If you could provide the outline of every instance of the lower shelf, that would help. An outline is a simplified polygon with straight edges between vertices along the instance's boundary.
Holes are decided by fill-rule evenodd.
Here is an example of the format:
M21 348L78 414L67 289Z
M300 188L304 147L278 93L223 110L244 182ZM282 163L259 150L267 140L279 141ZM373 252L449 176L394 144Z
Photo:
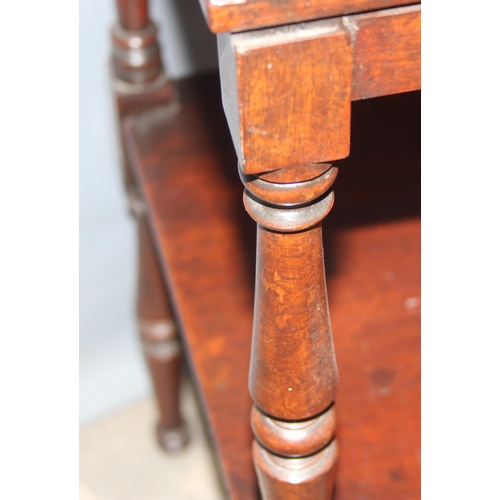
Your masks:
M352 155L337 165L341 168L335 185L336 204L324 223L325 255L333 332L341 383L337 402L341 453L335 499L420 499L420 221L419 94L413 93L353 103ZM230 498L243 500L260 498L251 458L250 397L247 387L252 323L255 255L255 225L242 207L242 185L238 178L236 158L222 110L218 78L214 75L192 78L179 82L182 110L174 117L158 112L130 117L123 123L128 153L148 206L150 221L183 334L184 345L220 464L220 469Z

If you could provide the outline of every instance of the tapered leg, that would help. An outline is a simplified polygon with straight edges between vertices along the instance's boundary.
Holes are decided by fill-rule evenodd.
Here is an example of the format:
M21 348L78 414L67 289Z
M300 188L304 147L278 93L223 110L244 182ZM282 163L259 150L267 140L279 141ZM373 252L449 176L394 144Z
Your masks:
M139 269L137 299L138 326L144 351L154 388L160 416L157 431L159 444L166 451L180 450L187 442L187 431L179 411L179 398L181 363L181 349L167 291L164 282L147 219L144 203L126 154L121 133L124 185L128 195L130 212L137 221L139 256ZM168 79L162 64L156 34L156 28L149 18L147 0L116 0L119 21L112 27L112 84L116 99L119 123L128 115L153 111L172 114L178 106L177 97L174 86Z
M139 263L137 305L138 325L144 352L152 379L160 415L157 431L160 446L167 451L174 451L183 448L187 441L186 427L180 414L179 405L179 397L181 366L181 350L175 322L172 313L166 288L164 283L147 220L143 212L137 218L139 249Z
M254 322L249 386L255 405L252 411L251 420L254 434L253 455L262 495L265 500L326 500L332 496L338 452L336 436L336 417L334 401L338 384L338 378L330 324L325 277L321 221L333 206L333 193L330 189L338 169L326 166L326 170L318 177L293 184L269 182L257 177L243 177L247 188L244 197L245 208L258 223L257 236L257 262Z

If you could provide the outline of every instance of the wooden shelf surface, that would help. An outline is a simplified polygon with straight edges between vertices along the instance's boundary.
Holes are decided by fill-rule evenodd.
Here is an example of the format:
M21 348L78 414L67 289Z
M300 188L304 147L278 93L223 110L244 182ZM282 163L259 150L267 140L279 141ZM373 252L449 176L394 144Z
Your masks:
M389 499L417 500L420 496L420 113L420 93L409 93L353 103L351 158L342 161L335 186L336 204L324 224L325 255L332 325L341 383L337 401L341 455L334 500ZM220 465L222 476L230 498L242 500L260 499L250 453L252 437L249 420L251 401L247 386L251 338L255 260L255 224L245 212L242 203L242 185L238 177L236 158L221 106L219 83L215 74L179 81L182 110L174 117L161 110L128 118L124 124L127 149L147 203L152 227L183 335L183 341Z

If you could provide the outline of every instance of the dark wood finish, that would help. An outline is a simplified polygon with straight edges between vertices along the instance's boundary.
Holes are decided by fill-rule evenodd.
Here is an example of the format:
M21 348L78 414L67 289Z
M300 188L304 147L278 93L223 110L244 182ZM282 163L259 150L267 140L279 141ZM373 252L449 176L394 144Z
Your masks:
M250 215L257 221L257 260L254 322L250 371L250 391L256 406L253 419L256 442L253 447L253 457L263 498L271 500L312 498L326 500L331 497L338 453L337 444L334 440L336 428L331 423L335 409L332 405L338 388L338 376L333 347L325 280L321 221L333 204L333 192L318 203L297 208L270 208L246 195L245 206Z
M334 401L338 386L338 376L332 340L326 287L321 222L333 205L332 185L338 170L332 167L322 175L299 183L277 184L257 178L246 183L244 202L246 210L257 223L257 247L255 301L249 388L255 404L252 414L252 426L255 438L253 457L263 498L269 500L314 498L319 500L331 498L338 455L338 445L334 439L336 430Z
M129 153L149 209L149 215L161 255L161 260L181 329L188 359L219 458L220 467L230 498L254 499L257 495L257 483L251 459L252 436L249 421L251 402L247 387L250 351L253 291L252 269L248 269L248 257L254 253L255 238L252 221L245 215L241 202L241 186L235 166L234 151L228 137L227 127L220 103L220 85L217 78L199 78L180 82L181 110L175 119L159 121L145 115L132 117L125 122L124 129Z
M139 249L139 263L137 305L137 311L139 330L145 355L153 384L160 415L160 419L157 428L157 435L160 446L167 451L176 451L183 448L187 442L187 436L186 427L180 414L180 400L179 396L181 365L181 347L179 342L176 324L169 303L169 298L163 280L156 253L145 213L143 210L137 217Z
M330 17L415 3L414 0L285 0L278 1L271 0L199 0L206 17L210 29L215 33L244 31L273 26L296 23L310 20Z
M150 92L168 84L165 72L161 60L160 49L158 45L155 24L149 19L147 0L116 0L116 4L119 15L119 21L113 25L111 32L112 36L112 69L114 86L116 91L122 94L142 94Z
M224 107L241 168L245 174L261 174L288 168L290 175L278 182L297 182L297 169L317 168L317 164L345 158L349 155L351 101L365 98L417 90L420 86L420 4L374 12L243 33L218 35Z
M145 29L150 22L148 12L148 0L116 0L116 4L118 13L120 26L125 30L133 31Z
M395 8L246 32L217 35L224 107L245 185L244 205L247 211L258 224L254 321L249 386L255 405L252 418L254 435L253 457L263 498L269 500L314 498L320 500L331 497L338 457L336 427L328 424L333 418L338 381L327 303L321 222L333 205L332 185L336 172L335 166L319 175L315 166L348 157L350 147L351 100L414 90L420 88L420 5L399 6ZM279 182L272 181L279 174Z
M114 95L117 114L119 123L129 115L139 114L150 111L160 116L169 116L175 114L178 110L178 103L175 88L171 82L165 81L165 84L142 94L129 94L120 92L115 90ZM122 176L129 203L129 211L132 215L134 212L133 206L134 200L141 200L141 194L137 188L135 180L131 172L129 161L125 152L123 141L123 136L120 129L119 134L119 141L121 145L120 154L121 152L120 164L122 171Z
M116 0L116 4L119 15L119 21L112 28L112 48L111 67L112 77L111 81L117 110L118 120L120 121L130 114L141 113L154 109L157 114L164 114L168 115L175 112L178 103L174 85L168 79L162 65L156 35L156 28L149 18L147 10L147 1L141 0ZM119 132L122 156L121 161L124 182L129 198L140 199L140 195L136 187L124 150L123 139L120 128ZM148 52L151 46L153 57L138 57L134 64L129 64L132 54L142 51ZM127 28L131 23L126 20L128 16L140 20L140 28L137 32ZM142 12L140 16L136 14L138 10Z
M241 167L245 174L257 174L285 168L301 167L346 157L349 151L352 55L349 35L339 20L328 20L281 28L230 35L219 35L218 40L224 106Z
M316 164L305 165L271 171L269 172L259 173L259 179L268 181L277 184L281 183L283 184L287 184L295 182L302 182L321 175L331 168L331 163L314 163Z
M265 445L287 455L294 446L301 454L328 441L339 420L337 439L341 448L334 498L340 500L367 497L376 500L394 498L419 499L420 400L419 271L420 240L419 205L419 94L410 94L354 103L352 118L352 155L338 164L336 209L324 222L326 276L329 289L329 306L341 381L336 403L337 415L327 413L313 443L303 440L291 447L287 439L277 439L273 419L253 410L253 425ZM248 416L253 404L247 388L253 309L253 298L255 230L241 205L241 185L234 167L236 160L223 115L215 98L219 82L203 77L180 83L182 109L176 118L158 120L153 115L131 116L125 123L127 147L146 200L161 263L172 292L173 304L181 322L187 354L219 458L222 474L231 499L254 499L259 497L251 453L252 433ZM316 418L312 428L319 429Z
M157 431L158 442L163 449L170 452L183 448L187 442L186 428L179 411L179 390L181 367L181 354L175 321L170 308L168 294L163 281L145 213L145 206L131 170L127 155L123 153L122 162L123 177L131 213L137 221L139 255L137 299L138 326L145 356L151 376L160 415ZM161 118L175 114L178 104L174 87L167 79L161 63L155 27L148 17L147 0L116 0L120 20L112 29L113 52L111 64L113 76L112 81L119 123L128 116L150 112ZM123 139L120 126L120 139L123 148Z
M421 9L419 4L412 6L365 14L356 15L345 18L345 23L352 35L353 59L352 90L351 99L356 100L416 90L420 89L421 83L421 49L420 44L421 22Z
M309 168L304 170L309 173L310 179L303 179L299 182L287 183L281 183L273 182L268 180L270 176L247 176L241 173L241 178L249 192L256 197L275 205L291 206L310 202L324 194L332 185L338 173L338 169L327 164L327 169L318 176L314 169ZM290 169L286 169L286 173L290 173Z
M397 0L313 0L309 2L249 0L205 0L205 10L214 31L239 31L274 25L278 27L218 35L224 106L244 185L244 207L257 223L257 259L249 385L254 404L251 412L253 461L263 499L330 499L336 472L340 468L337 498L352 498L366 493L342 477L342 459L338 460L343 423L337 431L337 411L343 412L341 398L337 402L338 378L330 324L321 223L334 204L332 186L339 169L330 162L347 157L350 149L351 101L413 90L420 87L420 6ZM248 272L249 248L238 236L250 233L234 209L235 191L227 171L215 171L216 164L229 162L229 151L216 109L205 105L202 98L214 99L212 95L185 87L194 102L179 112L174 92L162 103L169 87L161 63L154 25L147 18L147 2L135 2L136 15L121 2L120 23L113 28L113 56L114 84L122 109L126 148L135 169L128 168L127 182L131 198L145 196L150 218L177 314L185 330L189 356L217 446L228 490L234 498L258 497L254 471L236 433L240 432L248 454L251 437L242 412L251 404L242 388L242 364L249 351L242 328L252 322L252 307L241 277ZM161 431L180 430L180 415L171 409L178 400L179 347L171 323L164 318L172 313L163 306L161 319L150 318L148 288L161 296L159 272L145 218L141 213L141 272L148 285L139 304L141 332L149 365L158 390L162 414ZM374 371L371 379L381 384L380 394L386 396L393 373L385 366ZM361 438L370 443L374 436L358 427L353 443ZM406 464L416 465L406 454L415 454L414 440L405 453ZM159 105L133 113L132 108L156 101ZM383 483L386 492L398 488L374 478L375 490ZM393 467L388 476L399 483L401 471ZM407 298L407 310L415 306L416 297ZM226 16L222 25L213 19L214 14ZM363 418L352 411L352 422ZM411 495L418 491L412 478Z

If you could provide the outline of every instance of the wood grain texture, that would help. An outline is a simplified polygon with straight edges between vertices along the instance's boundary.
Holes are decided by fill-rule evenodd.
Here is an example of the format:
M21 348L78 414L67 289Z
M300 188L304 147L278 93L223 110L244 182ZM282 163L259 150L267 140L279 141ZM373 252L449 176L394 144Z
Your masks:
M353 49L352 100L361 99L416 90L420 89L421 65L421 46L420 42L421 24L421 10L420 5L416 5L373 13L363 14L346 17L344 23L351 33L351 41Z
M255 304L249 384L252 397L258 409L273 424L266 429L253 426L257 444L253 445L253 456L263 500L307 499L329 500L332 494L338 455L338 446L335 440L335 426L325 426L324 432L306 432L302 429L291 429L283 433L283 426L305 423L311 430L320 413L329 413L338 389L338 375L333 348L324 270L321 224L317 223L311 228L299 232L283 233L268 230L259 224L257 231L257 258ZM303 443L295 437L305 434ZM324 442L315 438L324 433Z
M300 22L310 20L330 17L415 3L413 0L281 0L199 0L210 28L214 33L235 32Z
M349 150L350 124L351 61L352 57L348 34L338 20L329 20L262 32L219 36L219 57L221 62L222 88L225 109L242 170L245 174L254 174L280 169L307 165L347 157Z
M323 222L330 313L340 374L340 389L337 397L338 435L341 451L334 500L350 500L354 498L419 500L420 496L419 456L420 442L420 235L419 94L412 93L352 103L352 151L349 158L338 163L337 196L334 211ZM251 452L252 433L248 416L253 404L247 387L253 310L255 227L241 205L241 184L235 167L236 159L220 104L216 98L219 81L201 77L180 83L182 110L176 119L132 118L127 122L127 144L145 196L164 270L173 293L174 306L182 322L185 346L220 463L221 471L230 498L242 500L259 499Z
M218 42L224 107L241 168L245 174L260 174L283 169L296 175L303 175L297 170L317 169L317 164L346 158L349 153L351 100L355 100L416 90L420 88L420 4L374 12L245 33L218 35ZM299 181L289 176L288 182Z
M255 317L250 378L250 391L257 406L273 417L291 421L311 418L321 413L332 404L338 388L337 369L334 356L324 274L323 249L321 225L316 224L311 229L284 234L259 226L257 233L257 270L255 300Z
M172 314L169 302L167 291L164 284L160 267L150 232L145 214L137 217L137 226L139 247L138 252L137 312L138 316L150 322L153 322L166 319L171 320ZM156 340L163 340L165 339L145 335L146 339L153 342Z

